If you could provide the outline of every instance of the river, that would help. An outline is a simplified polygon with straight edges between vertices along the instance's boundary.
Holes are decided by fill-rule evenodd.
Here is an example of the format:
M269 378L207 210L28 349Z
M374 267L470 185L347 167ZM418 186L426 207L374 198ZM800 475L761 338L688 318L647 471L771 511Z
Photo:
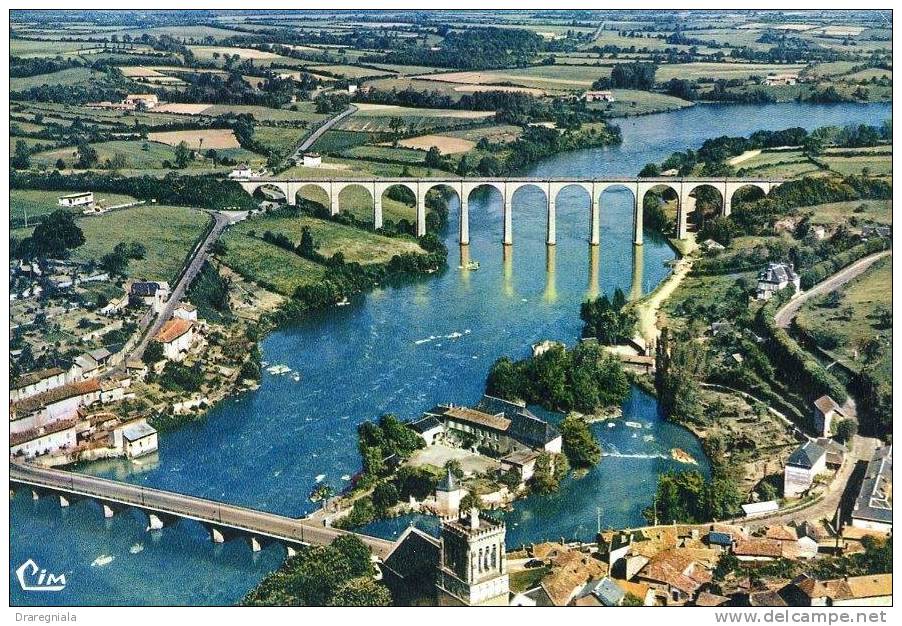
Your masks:
M489 366L499 356L523 357L535 340L556 339L572 344L579 335L578 305L585 297L619 288L635 297L652 290L669 272L666 262L675 257L666 242L647 231L642 248L631 244L631 195L615 189L602 197L601 247L588 247L588 201L579 190L565 190L557 204L557 247L544 245L545 207L542 193L526 187L514 199L514 245L505 253L501 243L501 203L496 191L477 192L470 200L470 258L481 262L478 272L459 271L455 205L446 242L450 250L448 270L399 286L385 286L266 337L261 345L266 362L285 365L300 376L265 374L260 389L222 402L203 420L161 437L159 453L137 463L117 462L94 464L86 470L105 476L297 516L314 506L306 498L319 479L339 490L359 468L355 425L389 411L407 419L438 402L471 403L479 398ZM230 604L240 599L265 573L277 567L285 554L275 545L253 555L243 542L213 545L199 525L185 521L155 533L145 533L146 520L134 511L106 521L95 504L81 501L64 510L50 497L35 502L22 492L11 501L11 572L29 557L53 573L67 573L68 585L61 593L24 594L11 576L11 601L15 604ZM606 454L598 466L582 478L566 480L559 494L520 500L508 517L508 545L562 537L590 538L599 520L604 527L641 524L641 510L650 504L659 472L682 467L669 458L670 447L681 447L698 459L703 473L708 469L698 441L687 431L661 420L654 399L634 389L624 406L624 418L643 427L594 425ZM527 175L585 177L635 174L644 165L714 136L747 134L755 130L858 122L876 124L892 114L889 105L818 105L792 103L757 106L705 106L620 121L624 144L557 155L538 164ZM390 537L406 519L373 528Z

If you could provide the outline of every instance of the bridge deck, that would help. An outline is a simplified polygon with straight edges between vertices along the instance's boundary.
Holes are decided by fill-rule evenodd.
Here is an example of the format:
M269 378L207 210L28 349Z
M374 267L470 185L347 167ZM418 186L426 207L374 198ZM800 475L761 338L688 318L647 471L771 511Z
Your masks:
M303 520L201 498L70 472L43 468L17 463L10 463L10 482L27 485L139 508L147 511L190 519L260 537L266 537L290 544L326 545L342 535L354 534L372 549L374 555L384 559L394 544L390 541L332 528L328 528Z
M727 182L734 183L748 182L780 184L786 181L781 178L746 177L686 177L670 176L648 177L603 177L597 178L563 177L457 177L453 176L445 177L374 177L338 176L322 178L314 178L296 177L292 178L266 177L232 178L235 182L306 183L350 182L367 183L433 183L437 182L448 183L538 183L571 183L575 184L608 183L723 183Z

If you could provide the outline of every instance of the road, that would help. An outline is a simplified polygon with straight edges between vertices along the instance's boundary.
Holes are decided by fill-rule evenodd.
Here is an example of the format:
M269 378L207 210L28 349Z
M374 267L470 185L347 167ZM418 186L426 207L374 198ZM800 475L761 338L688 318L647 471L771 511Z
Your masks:
M234 221L236 215L217 212L212 212L215 221L213 226L205 239L196 249L193 256L174 287L168 299L160 313L153 319L143 337L131 353L127 355L125 361L136 358L141 358L149 342L159 331L167 320L171 318L174 310L184 296L188 288L203 266L209 255L210 247L219 237L227 225Z
M42 468L20 463L10 463L10 482L46 488L73 495L96 498L105 502L133 506L148 512L190 519L210 524L220 529L229 529L260 538L269 538L291 544L328 545L338 537L354 534L370 547L374 555L384 559L395 544L391 541L321 526L307 520L293 518L205 499L76 473Z
M864 272L876 261L891 254L890 249L870 255L859 260L819 283L807 291L802 292L782 307L775 315L775 320L778 326L787 329L803 304L812 298L829 292L849 282Z
M348 108L325 122L300 144L295 151L292 158L297 162L301 161L304 153L326 132L336 124L358 110L355 105L349 105Z

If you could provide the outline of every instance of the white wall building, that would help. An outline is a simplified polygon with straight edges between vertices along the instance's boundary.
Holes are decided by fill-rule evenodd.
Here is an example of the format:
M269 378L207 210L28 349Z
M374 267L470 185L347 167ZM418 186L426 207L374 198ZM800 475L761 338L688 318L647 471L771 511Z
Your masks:
M93 192L80 192L82 193L67 194L58 198L58 205L62 207L93 206L94 204L94 196Z
M163 345L163 352L166 359L172 361L180 361L184 358L192 343L195 335L194 324L188 320L173 318L166 322L154 339Z
M813 441L806 441L803 445L796 449L790 456L784 469L784 497L791 498L800 496L810 488L816 476L826 470L826 450Z

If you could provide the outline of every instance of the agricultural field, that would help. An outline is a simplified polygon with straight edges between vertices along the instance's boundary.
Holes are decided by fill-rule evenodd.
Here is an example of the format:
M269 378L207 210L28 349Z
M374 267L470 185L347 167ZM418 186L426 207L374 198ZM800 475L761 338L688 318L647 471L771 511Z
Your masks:
M36 87L44 85L69 85L88 84L104 77L104 73L87 68L77 68L70 68L47 74L43 74L27 77L10 77L10 91L14 92L27 90Z
M308 68L315 73L326 73L353 80L360 79L360 78L390 74L391 72L353 65L315 65Z
M421 136L404 139L399 141L399 145L406 148L425 151L433 147L437 147L442 155L455 154L468 152L477 146L474 142L463 138L439 135L423 135Z
M422 164L425 160L425 152L420 149L415 149L395 148L388 145L383 145L373 146L367 145L365 146L357 146L341 152L341 155L348 158L355 158L377 160L415 164ZM404 140L398 144L404 146Z
M569 66L543 65L523 68L482 71L469 71L438 74L421 75L413 78L425 78L432 81L439 81L467 85L489 85L499 83L511 83L518 86L546 90L584 90L590 88L593 82L599 78L609 76L612 68L608 66Z
M179 131L158 132L148 133L148 139L153 142L157 142L171 146L176 146L183 142L193 149L230 149L241 148L239 143L231 129L199 129Z
M589 108L603 109L610 117L623 117L641 115L657 112L668 111L693 106L692 102L669 95L638 90L613 89L614 102L594 102L589 104Z
M844 156L820 156L817 160L827 166L830 170L843 175L860 175L864 173L874 176L892 176L892 154L876 154L850 157Z
M227 55L233 56L237 54L240 59L265 60L281 59L280 55L268 51L251 48L232 47L224 46L189 46L189 48L198 59L206 61L212 60Z
M821 171L820 167L809 159L801 150L778 151L762 152L748 159L744 160L736 166L737 175L744 176L757 176L790 178Z
M805 65L736 63L689 63L683 64L663 65L659 67L656 76L656 82L665 82L673 78L695 80L708 78L713 79L747 79L752 76L764 77L769 74L782 73L797 73L806 67Z
M860 200L856 201L841 202L818 205L807 208L805 212L810 212L812 224L836 225L849 221L852 217L859 221L873 222L883 224L892 224L892 202L887 200Z
M493 111L472 111L452 109L438 109L414 108L391 105L383 105L360 103L358 111L340 122L335 129L369 133L387 133L392 132L393 119L400 118L403 123L403 130L405 134L428 131L435 128L456 128L480 123L494 116Z

